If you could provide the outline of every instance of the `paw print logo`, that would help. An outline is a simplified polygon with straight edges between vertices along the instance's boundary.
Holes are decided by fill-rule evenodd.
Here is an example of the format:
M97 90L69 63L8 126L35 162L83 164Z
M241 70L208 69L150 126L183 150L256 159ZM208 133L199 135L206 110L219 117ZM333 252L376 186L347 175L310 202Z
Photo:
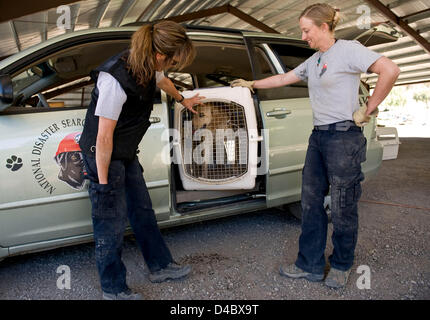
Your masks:
M23 166L22 159L14 155L12 155L11 158L6 160L6 167L12 171L16 171L20 169Z

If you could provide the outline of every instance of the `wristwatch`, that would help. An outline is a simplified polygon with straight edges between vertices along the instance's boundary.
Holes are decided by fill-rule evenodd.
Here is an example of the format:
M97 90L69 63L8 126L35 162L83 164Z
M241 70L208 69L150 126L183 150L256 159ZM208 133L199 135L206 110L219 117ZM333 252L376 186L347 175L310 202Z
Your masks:
M181 93L181 99L179 100L174 100L178 103L182 103L184 100L185 99L183 95Z

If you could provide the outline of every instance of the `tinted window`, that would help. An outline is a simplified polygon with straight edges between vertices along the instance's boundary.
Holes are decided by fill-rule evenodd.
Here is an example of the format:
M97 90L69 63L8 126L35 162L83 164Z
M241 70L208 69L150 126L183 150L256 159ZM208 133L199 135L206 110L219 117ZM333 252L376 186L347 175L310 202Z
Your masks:
M277 56L285 71L286 72L293 70L296 67L303 62L315 52L311 49L285 44L276 44L272 43L268 46ZM309 96L306 82L301 81L301 82L280 88L268 89L260 89L258 93L260 99L263 100L286 99L291 98L301 98ZM261 47L257 46L255 48L255 67L256 79L262 79L277 73L271 68L265 53Z
M245 46L240 44L217 43L209 42L200 42L196 41L194 44L196 49L196 56L192 64L183 70L181 75L175 79L195 88L215 87L228 86L230 82L237 78L252 79L252 72L248 54ZM185 89L187 87L183 85Z

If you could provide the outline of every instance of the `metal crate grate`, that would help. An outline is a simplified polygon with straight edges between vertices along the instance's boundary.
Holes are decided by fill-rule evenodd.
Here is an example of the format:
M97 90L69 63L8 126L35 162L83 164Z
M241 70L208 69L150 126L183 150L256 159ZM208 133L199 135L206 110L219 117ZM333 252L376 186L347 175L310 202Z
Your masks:
M198 114L194 114L190 111L184 108L181 114L181 138L182 158L185 174L192 178L209 183L222 183L237 179L248 172L248 138L245 111L242 106L234 102L216 100L194 107Z

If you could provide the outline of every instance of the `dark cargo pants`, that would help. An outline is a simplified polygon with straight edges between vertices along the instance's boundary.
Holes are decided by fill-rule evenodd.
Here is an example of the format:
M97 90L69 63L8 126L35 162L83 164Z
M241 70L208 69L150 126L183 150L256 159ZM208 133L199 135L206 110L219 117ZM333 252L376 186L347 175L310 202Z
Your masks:
M148 191L143 176L143 170L137 158L131 161L113 160L110 165L108 176L108 184L99 184L95 158L83 155L85 166L87 170L87 177L90 181L89 194L92 205L92 216L94 233L96 262L101 282L101 287L104 292L117 294L127 289L126 278L126 268L121 258L124 232L126 228L128 219L149 270L153 272L165 267L173 260L170 252L159 230Z
M353 262L358 230L358 216L357 203L361 195L361 182L364 178L361 168L361 162L365 161L366 155L366 139L359 127L352 127L347 131L336 131L335 126L330 125L330 129L321 131L314 129L310 137L302 178L302 217L301 234L299 240L299 251L296 265L307 272L323 274L325 267L324 253L326 246L328 219L324 206L324 198L330 190L331 198L331 211L333 227L332 241L334 249L329 259L331 267L345 271L351 268Z

